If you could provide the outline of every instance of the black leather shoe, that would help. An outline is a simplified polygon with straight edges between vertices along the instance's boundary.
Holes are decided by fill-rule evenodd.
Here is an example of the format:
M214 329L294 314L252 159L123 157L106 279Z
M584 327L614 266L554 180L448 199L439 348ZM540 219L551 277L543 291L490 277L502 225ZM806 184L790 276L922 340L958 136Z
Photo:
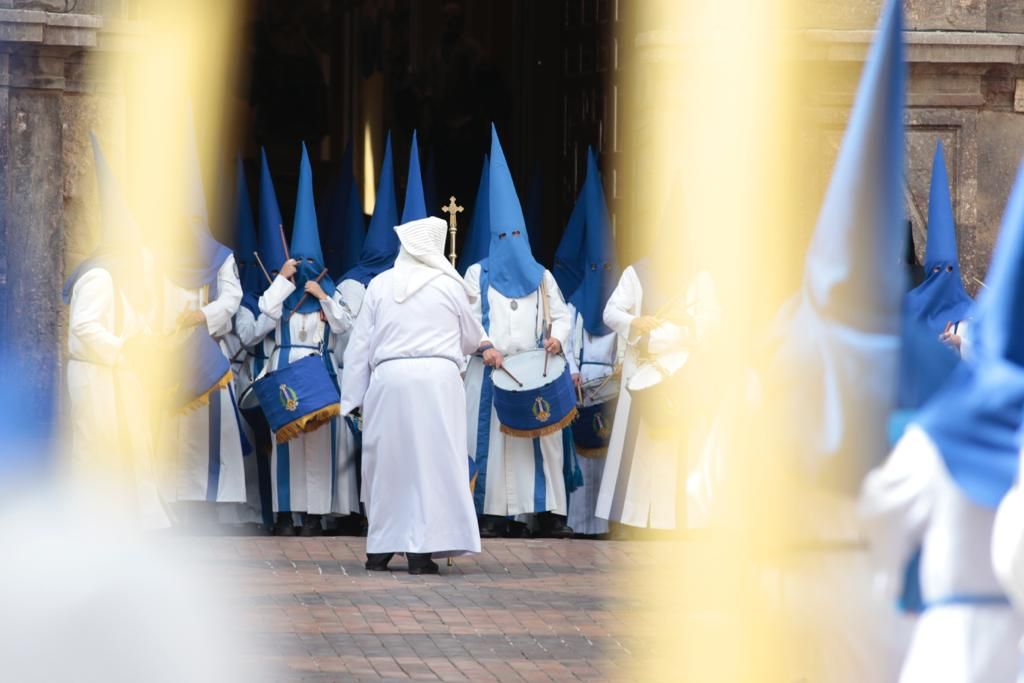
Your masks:
M540 531L539 536L546 538L565 539L572 538L574 532L566 523L566 517L549 512L539 513Z
M432 561L430 553L407 553L408 565L408 573L412 575L439 574L439 565Z
M393 557L395 553L367 553L367 560L365 564L366 571L389 571L388 563Z
M479 522L480 538L498 538L504 535L507 527L507 520L503 517L485 514L480 516Z
M313 537L322 536L321 515L317 514L306 514L304 517L304 522L300 532L300 536L305 537Z
M296 535L296 530L293 524L291 512L285 513L278 513L273 531L274 535L291 537Z

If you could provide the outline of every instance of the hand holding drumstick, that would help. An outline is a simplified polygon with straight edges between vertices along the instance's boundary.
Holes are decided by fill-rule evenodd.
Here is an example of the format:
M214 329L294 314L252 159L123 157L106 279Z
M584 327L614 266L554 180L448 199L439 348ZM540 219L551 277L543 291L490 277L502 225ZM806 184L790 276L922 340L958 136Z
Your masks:
M962 341L962 337L955 333L952 321L947 321L947 323L944 330L939 337L939 340L959 352L961 348Z

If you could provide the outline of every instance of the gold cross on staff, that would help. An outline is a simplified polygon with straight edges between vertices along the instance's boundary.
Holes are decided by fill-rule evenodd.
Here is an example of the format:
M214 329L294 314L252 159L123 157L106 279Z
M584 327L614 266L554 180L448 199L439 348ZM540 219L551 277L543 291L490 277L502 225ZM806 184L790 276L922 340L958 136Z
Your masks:
M445 213L449 214L449 233L451 245L450 249L449 258L453 267L455 266L457 256L455 245L457 230L457 214L463 211L464 207L457 204L455 196L450 196L449 204L441 209Z

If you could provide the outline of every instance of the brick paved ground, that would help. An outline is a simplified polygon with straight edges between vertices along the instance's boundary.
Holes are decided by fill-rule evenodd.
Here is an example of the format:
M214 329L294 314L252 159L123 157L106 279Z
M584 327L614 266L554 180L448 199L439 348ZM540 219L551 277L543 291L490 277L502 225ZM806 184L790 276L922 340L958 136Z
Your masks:
M246 654L265 681L590 681L621 680L632 654L622 617L628 608L626 584L634 576L624 570L651 561L652 542L610 541L487 540L480 556L460 558L452 570L442 566L442 576L414 577L404 572L404 558L392 560L393 573L370 573L363 569L364 539L343 537L315 539L239 538L187 539L204 564L225 571L230 599L244 619Z

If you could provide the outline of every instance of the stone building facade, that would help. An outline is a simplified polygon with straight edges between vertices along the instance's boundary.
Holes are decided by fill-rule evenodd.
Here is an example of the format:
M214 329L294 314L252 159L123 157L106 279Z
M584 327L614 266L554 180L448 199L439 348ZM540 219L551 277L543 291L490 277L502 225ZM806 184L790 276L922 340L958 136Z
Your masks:
M117 84L97 81L89 65L131 47L134 4L131 0L0 0L0 328L7 342L29 357L40 389L59 387L66 312L59 297L67 266L83 258L98 217L88 147L88 131L97 126L101 100L117 96ZM918 253L922 255L926 238L927 193L932 154L937 138L946 146L966 286L974 292L984 274L1008 192L1024 151L1024 4L1018 0L907 0L907 37L911 79L907 114L909 158L907 201ZM629 172L615 161L623 145L634 139L630 112L619 109L638 69L658 70L663 55L671 52L671 36L635 21L633 4L619 0L558 0L564 54L534 55L528 63L538 69L547 61L581 65L562 86L567 98L557 108L586 116L586 126L562 126L567 130L596 130L613 212L628 205ZM811 141L820 148L835 150L882 0L803 0L807 60L836 66L843 76L815 95L814 114L825 123L824 140ZM578 161L587 139L562 145L554 165ZM522 23L538 13L537 0L521 0ZM825 153L815 174L823 187L833 157ZM559 194L570 201L580 180L576 162L571 182ZM355 2L343 7L360 8L368 4ZM402 6L401 0L382 4Z

